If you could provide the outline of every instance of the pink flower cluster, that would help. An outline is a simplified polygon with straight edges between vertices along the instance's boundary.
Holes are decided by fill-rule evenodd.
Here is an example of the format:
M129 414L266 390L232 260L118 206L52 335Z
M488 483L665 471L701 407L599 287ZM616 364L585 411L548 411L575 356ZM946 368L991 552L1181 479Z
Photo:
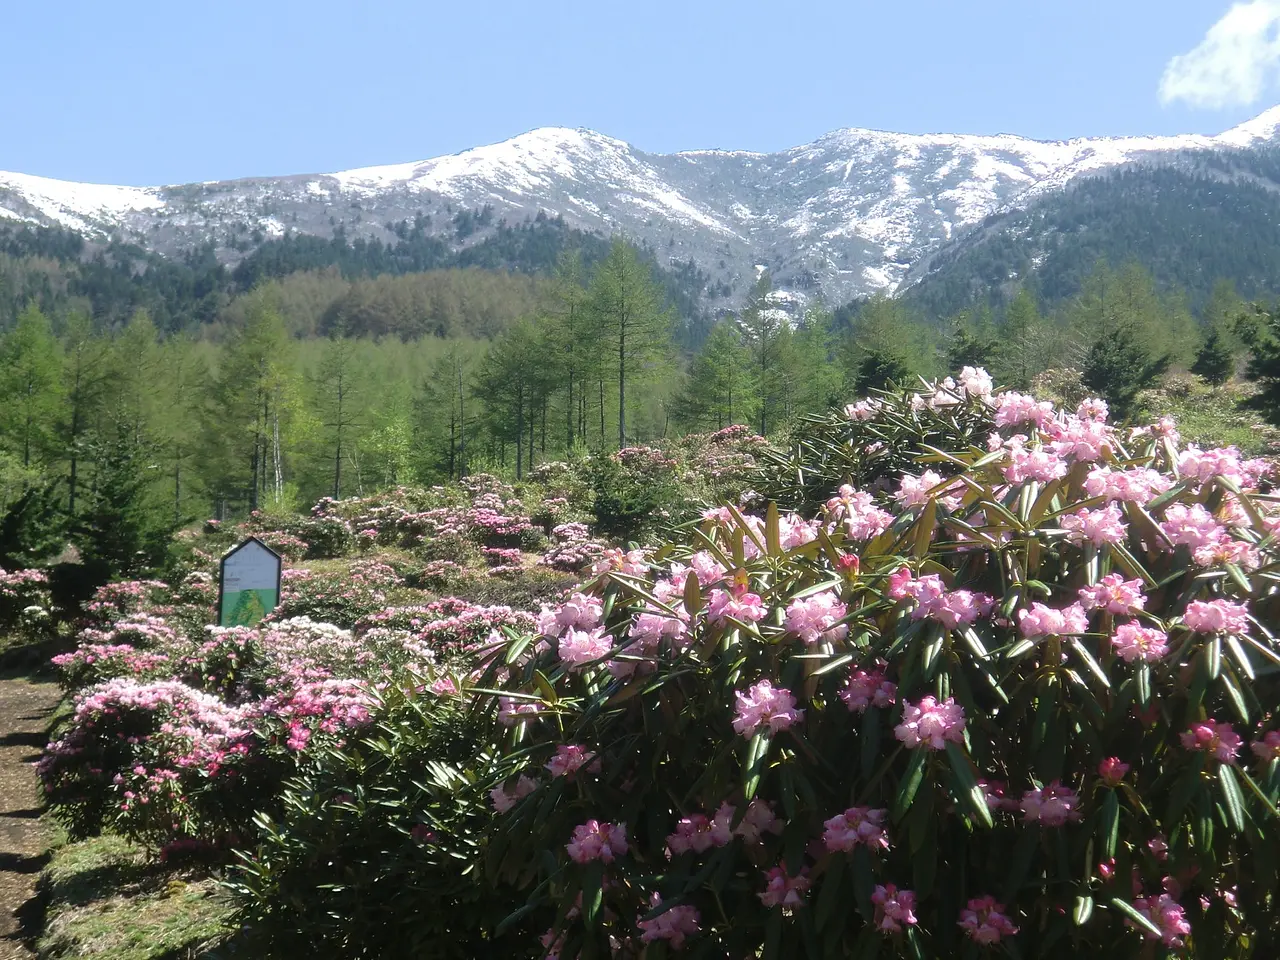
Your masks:
M709 624L723 626L731 619L742 623L751 624L763 619L768 612L761 597L745 588L735 587L729 590L717 589L711 591L708 600L707 620Z
M826 519L833 529L841 529L848 538L855 540L868 540L888 529L894 518L888 513L877 506L869 493L856 490L847 484L840 487L837 496L828 500L825 506Z
M889 849L890 845L885 829L885 823L888 813L888 809L875 809L864 806L848 808L845 812L825 821L823 841L828 851L849 853L860 844L866 847L873 853Z
M847 615L847 607L831 589L793 600L785 611L785 624L788 632L796 635L806 644L814 644L820 640L837 641L844 639L848 632L848 624L836 624Z
M639 920L637 925L641 932L641 942L649 943L658 940L665 940L671 944L672 949L679 950L683 947L686 939L700 932L699 914L695 907L685 905L670 906L649 920ZM655 891L651 898L651 908L656 909L663 906L662 898Z
M1145 936L1150 939L1160 939L1165 946L1178 949L1184 945L1183 937L1191 932L1191 927L1185 917L1185 911L1168 892L1156 896L1136 898L1132 906L1160 931L1159 937L1149 931L1145 932ZM1131 926L1137 926L1130 921L1126 922Z
M741 736L749 738L763 727L768 727L772 734L786 730L803 719L805 710L796 708L796 700L791 691L785 688L774 688L770 680L765 679L758 682L744 693L740 691L735 692L736 706L735 717L732 723L733 729Z
M1113 614L1132 614L1144 609L1146 600L1142 588L1142 581L1137 579L1126 581L1119 573L1112 573L1102 577L1094 586L1079 588L1078 593L1080 604L1085 611L1100 610Z
M1044 636L1056 636L1085 633L1088 629L1087 613L1079 603L1060 609L1051 608L1034 601L1029 609L1018 610L1018 624L1023 637L1034 638Z
M951 630L962 624L971 624L991 609L995 601L987 595L962 589L948 591L940 576L931 573L915 580L906 567L901 567L890 576L886 592L890 598L899 600L910 598L916 602L911 614L912 619L933 619Z
M807 870L802 868L798 875L789 875L783 866L776 866L765 872L766 885L764 890L757 895L764 906L772 908L778 906L788 909L795 909L804 906L804 897L808 890L811 882L808 877Z
M838 695L851 712L863 713L871 706L883 708L890 706L896 702L897 685L886 679L885 664L879 663L870 670L854 667L845 686L840 690Z
M1043 787L1027 791L1021 800L1020 807L1027 822L1037 822L1046 827L1058 827L1070 821L1080 820L1080 799L1077 792L1055 780Z
M1210 720L1195 724L1191 728L1180 735L1182 746L1189 751L1202 751L1211 754L1223 763L1234 765L1243 741L1239 734L1235 733L1230 723Z
M1169 653L1168 636L1162 631L1130 622L1116 627L1112 637L1112 644L1118 657L1126 662L1131 663L1136 661L1151 662L1161 659Z
M1193 630L1204 633L1227 633L1241 636L1249 632L1249 618L1247 605L1222 599L1216 599L1211 601L1192 601L1187 607L1183 617L1184 623Z
M895 933L902 932L905 926L917 925L918 921L914 913L916 906L916 897L914 892L909 890L899 890L894 884L876 885L871 900L875 907L874 925L883 933Z
M585 864L596 859L608 864L628 852L626 823L617 824L605 823L592 819L574 828L571 841L565 847L574 863Z
M965 720L963 708L950 697L940 703L934 696L925 696L917 704L905 703L902 723L895 727L895 737L909 748L926 747L933 750L944 750L947 742L964 745Z
M990 895L969 900L958 924L969 938L979 945L987 946L997 944L1004 938L1016 935L1018 929L1004 912L1004 905L998 902Z
M1095 510L1081 509L1073 513L1064 515L1060 520L1061 527L1065 530L1070 541L1079 544L1089 543L1098 548L1107 544L1122 544L1127 536L1127 526L1121 518L1120 510L1113 502L1103 507Z

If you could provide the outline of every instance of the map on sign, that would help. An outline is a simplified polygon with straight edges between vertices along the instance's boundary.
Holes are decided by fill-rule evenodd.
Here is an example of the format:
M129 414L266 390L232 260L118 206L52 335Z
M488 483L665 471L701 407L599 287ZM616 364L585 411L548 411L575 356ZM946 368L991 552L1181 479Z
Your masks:
M221 565L219 612L219 626L254 626L276 607L279 597L281 566L281 557L256 538L249 538L224 556Z

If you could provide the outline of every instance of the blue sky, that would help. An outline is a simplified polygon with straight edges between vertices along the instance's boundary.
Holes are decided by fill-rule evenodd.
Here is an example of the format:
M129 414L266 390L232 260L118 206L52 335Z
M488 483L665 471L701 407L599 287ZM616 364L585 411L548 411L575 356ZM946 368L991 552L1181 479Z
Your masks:
M560 0L306 0L224 0L218 2L64 0L6 3L0 75L0 169L80 180L144 185L256 175L326 171L424 158L502 139L541 125L588 126L653 151L715 147L773 150L806 142L835 127L858 126L917 132L1017 133L1042 138L1143 133L1218 132L1280 101L1276 67L1280 60L1280 0L906 0L833 0L595 3Z

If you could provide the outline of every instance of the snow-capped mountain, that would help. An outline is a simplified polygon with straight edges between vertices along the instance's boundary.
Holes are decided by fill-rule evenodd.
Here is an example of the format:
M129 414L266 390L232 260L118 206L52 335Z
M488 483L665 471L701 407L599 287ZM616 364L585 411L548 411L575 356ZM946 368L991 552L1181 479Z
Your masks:
M452 213L491 204L496 218L516 222L545 210L584 230L621 235L649 244L662 259L693 260L712 277L745 291L759 266L767 267L778 285L803 295L820 294L832 302L899 287L917 265L987 218L1062 190L1077 178L1136 163L1177 163L1181 157L1267 147L1280 139L1280 106L1218 136L1099 138L1047 143L1014 136L915 135L846 128L777 154L709 149L656 155L587 129L542 128L500 143L434 159L338 172L146 188L69 183L22 174L0 173L0 218L57 224L169 252L210 240L231 260L255 242L290 230L327 236L341 223L349 235L390 237L386 225L428 214L434 231L449 233Z

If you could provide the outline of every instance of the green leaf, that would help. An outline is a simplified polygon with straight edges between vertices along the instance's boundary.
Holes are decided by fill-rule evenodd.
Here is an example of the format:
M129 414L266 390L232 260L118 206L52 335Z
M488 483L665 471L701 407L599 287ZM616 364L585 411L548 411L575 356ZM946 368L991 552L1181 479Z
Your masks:
M782 552L780 544L780 528L779 515L776 503L771 500L766 507L765 531L767 555L773 557L780 556Z
M832 857L829 865L823 876L822 887L815 905L815 920L819 930L825 929L838 905L843 905L840 895L846 862L845 857L837 855ZM843 914L838 918L842 927L847 919Z
M758 789L769 747L770 740L766 732L761 731L756 733L748 744L746 762L743 769L744 777L744 797L748 802L754 797Z
M1118 898L1112 898L1109 903L1113 908L1119 911L1145 931L1157 938L1161 938L1163 934L1161 930L1152 923L1148 918L1138 911L1130 904Z
M1149 664L1141 663L1136 672L1136 686L1138 703L1145 710L1150 706L1151 698L1151 680Z
M603 898L603 864L599 861L593 861L585 868L582 891L583 913L585 922L588 928L594 928L598 920Z
M1110 688L1110 681L1106 674L1079 638L1071 638L1071 646L1097 680L1106 688Z
M1232 767L1228 764L1220 764L1218 771L1218 780L1225 803L1228 820L1235 833L1242 833L1245 828L1245 816L1244 799L1238 782L1235 777Z
M880 719L881 709L873 706L868 708L864 714L859 734L861 742L860 747L860 775L865 778L870 777L874 769L879 750L880 740Z
M1078 926L1086 925L1092 916L1094 904L1092 896L1087 895L1081 895L1076 897L1073 909L1073 922Z
M1118 841L1119 809L1118 796L1114 790L1109 790L1103 802L1100 817L1099 826L1102 842L1103 859L1115 858Z
M977 822L991 829L994 825L984 791L976 781L969 759L955 743L947 742L946 747L947 757L959 788L956 800L967 806Z
M910 751L910 758L907 769L895 798L893 809L893 817L895 821L901 820L909 810L916 796L924 777L926 762L926 752L922 747Z

